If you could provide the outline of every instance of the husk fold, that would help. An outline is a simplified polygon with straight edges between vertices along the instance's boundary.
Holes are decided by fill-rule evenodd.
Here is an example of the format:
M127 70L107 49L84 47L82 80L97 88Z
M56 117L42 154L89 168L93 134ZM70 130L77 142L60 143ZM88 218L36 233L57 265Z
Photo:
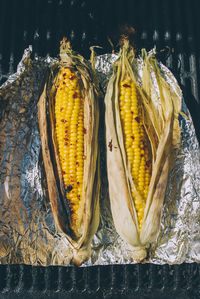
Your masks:
M99 163L98 142L99 113L98 100L98 86L93 83L97 82L93 71L83 57L75 53L71 48L70 43L63 39L60 50L60 61L55 65L51 69L42 93L38 103L38 116L43 158L47 181L49 197L52 211L55 221L59 228L63 232L74 249L74 263L79 265L90 257L91 251L91 242L94 234L98 228L99 220L99 207L100 175ZM84 139L84 153L86 157L84 161L84 172L82 198L78 212L78 223L76 229L72 228L71 210L66 200L61 168L59 160L59 156L55 133L55 116L54 111L56 87L56 83L59 73L59 68L62 66L71 67L79 79L84 95L84 126L85 130Z
M132 256L133 260L140 261L146 257L147 249L151 243L155 241L159 233L162 209L170 166L173 165L173 157L174 149L180 144L180 130L178 118L181 108L181 91L176 83L176 90L173 90L166 81L160 69L155 57L154 53L147 54L143 49L143 71L142 86L139 85L136 79L137 66L134 62L135 57L133 49L129 44L128 40L125 40L119 54L119 58L115 63L113 67L113 74L108 84L105 100L106 143L107 149L107 167L111 208L113 218L116 229L120 236L131 246ZM142 114L142 120L146 133L148 137L152 155L152 171L148 194L144 212L143 224L140 233L139 231L138 220L131 192L131 187L135 196L140 199L140 195L135 185L131 175L130 166L127 160L124 142L118 101L119 93L119 81L129 79L135 83L143 109ZM157 98L151 97L156 94L153 82L156 79L159 91Z

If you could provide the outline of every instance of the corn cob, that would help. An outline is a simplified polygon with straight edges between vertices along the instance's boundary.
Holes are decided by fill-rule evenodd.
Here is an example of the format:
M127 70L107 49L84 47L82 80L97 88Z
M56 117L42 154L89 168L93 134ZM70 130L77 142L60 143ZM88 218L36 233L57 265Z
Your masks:
M64 40L61 43L61 47L60 52L61 60L52 71L39 101L38 106L38 113L45 171L46 171L49 196L52 210L55 221L66 236L73 247L73 259L75 264L79 265L90 257L91 251L90 244L99 222L99 197L100 183L98 149L98 128L99 116L97 98L98 92L94 82L93 72L81 56L73 52L69 43Z
M121 119L127 159L130 166L132 178L134 183L137 188L142 200L136 197L133 190L131 190L137 214L138 219L139 229L141 230L145 207L148 191L151 173L151 153L147 135L145 131L144 126L142 123L142 114L141 110L142 108L141 103L137 100L140 100L137 92L136 87L134 82L130 80L124 80L120 82L119 102Z
M107 156L107 168L111 209L114 222L117 231L122 238L131 246L132 258L136 261L141 261L147 256L147 249L151 243L155 241L159 233L163 201L167 184L169 170L172 163L172 154L175 144L177 147L180 140L180 130L178 121L181 105L181 96L177 98L174 92L166 82L162 76L156 62L155 58L151 54L145 57L143 65L143 90L136 81L134 70L137 64L134 64L134 53L133 48L129 45L129 41L125 38L118 59L113 68L113 74L109 81L105 98L106 114L105 112L106 132ZM154 72L154 78L156 77L160 92L159 105L155 105L154 101L151 97L151 89L154 88L151 77L151 72ZM176 86L177 91L180 88Z
M77 225L79 205L82 199L84 160L84 112L83 114L84 106L84 101L82 97L80 85L74 72L69 68L61 67L57 83L57 90L55 98L55 110L56 132L56 138L58 145L60 163L63 175L63 179L66 192L66 196L69 201L69 205L72 212L72 225L73 229L76 229Z

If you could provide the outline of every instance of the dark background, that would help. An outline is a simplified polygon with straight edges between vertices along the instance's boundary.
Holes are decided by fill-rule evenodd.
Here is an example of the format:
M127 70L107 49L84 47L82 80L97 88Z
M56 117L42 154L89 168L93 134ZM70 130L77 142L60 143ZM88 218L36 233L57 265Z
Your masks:
M108 36L117 47L118 39L119 26L123 24L133 25L136 30L137 42L136 46L139 50L142 47L149 49L156 46L158 51L163 50L160 54L160 59L172 70L183 90L184 94L184 98L191 113L196 130L198 139L200 141L200 110L199 90L200 70L199 64L200 60L200 39L199 35L200 23L200 19L199 15L200 7L199 0L115 0L69 0L0 0L0 83L4 82L9 74L16 71L16 67L22 56L24 49L29 45L33 45L33 56L37 55L45 57L49 53L52 57L57 56L59 49L59 43L64 35L71 39L73 48L89 59L89 46L96 45L103 47L97 50L97 54L101 54L111 52L111 47L108 41Z
M21 59L25 48L32 44L33 48L32 57L39 56L57 56L59 49L59 42L64 35L71 39L73 48L89 59L90 54L89 47L93 45L100 45L103 49L97 49L97 54L103 54L113 51L108 41L108 36L118 50L119 26L123 24L132 25L136 30L136 46L138 54L141 47L150 49L156 45L159 59L169 67L176 77L183 90L183 96L192 116L198 138L200 142L200 64L200 5L198 0L125 0L121 1L117 0L36 0L0 0L0 84L4 82L10 74L16 71L17 65ZM35 267L20 265L0 266L0 298L120 298L200 298L200 265L195 263L185 264L180 265L165 266L149 265L96 266L91 268L59 267Z

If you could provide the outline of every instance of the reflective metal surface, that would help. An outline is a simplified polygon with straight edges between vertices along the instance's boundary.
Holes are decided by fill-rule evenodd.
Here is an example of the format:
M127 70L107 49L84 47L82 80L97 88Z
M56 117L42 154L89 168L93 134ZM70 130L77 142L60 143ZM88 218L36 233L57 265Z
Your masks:
M0 172L1 176L0 207L0 263L4 264L8 263L38 265L71 265L71 249L64 235L55 226L49 203L41 152L41 147L37 117L37 104L43 85L46 72L54 60L49 57L45 59L38 58L32 61L28 58L30 50L26 50L16 74L10 77L0 89L0 99L2 106L2 119L0 125ZM192 121L183 102L183 111L188 114L188 118L180 117L180 121L182 137L182 144L177 153L175 166L171 171L163 209L163 214L160 234L157 242L152 245L147 262L156 264L192 262L200 262L199 232L200 228L200 189L199 185L200 173L200 152ZM129 248L117 234L114 227L110 211L105 166L103 128L100 133L102 158L101 164L102 174L102 184L100 204L101 208L101 222L97 233L94 238L93 243L92 258L82 266L93 265L122 264L130 263ZM108 79L112 72L112 63L117 59L117 55L108 54L96 57L96 67L104 92ZM168 69L160 63L161 68L166 79L172 86L176 80ZM142 73L141 68L142 61L139 57L136 63L139 69L138 79L140 83Z

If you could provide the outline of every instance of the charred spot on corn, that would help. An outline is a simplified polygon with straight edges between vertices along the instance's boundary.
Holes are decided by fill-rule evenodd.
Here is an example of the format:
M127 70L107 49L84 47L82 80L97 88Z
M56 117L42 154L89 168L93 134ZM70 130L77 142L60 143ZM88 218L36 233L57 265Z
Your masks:
M66 189L65 190L66 192L70 192L73 188L72 185L68 185ZM65 172L64 174L66 174Z
M126 87L131 88L131 85L125 83L124 85L123 83L123 87L128 88Z

